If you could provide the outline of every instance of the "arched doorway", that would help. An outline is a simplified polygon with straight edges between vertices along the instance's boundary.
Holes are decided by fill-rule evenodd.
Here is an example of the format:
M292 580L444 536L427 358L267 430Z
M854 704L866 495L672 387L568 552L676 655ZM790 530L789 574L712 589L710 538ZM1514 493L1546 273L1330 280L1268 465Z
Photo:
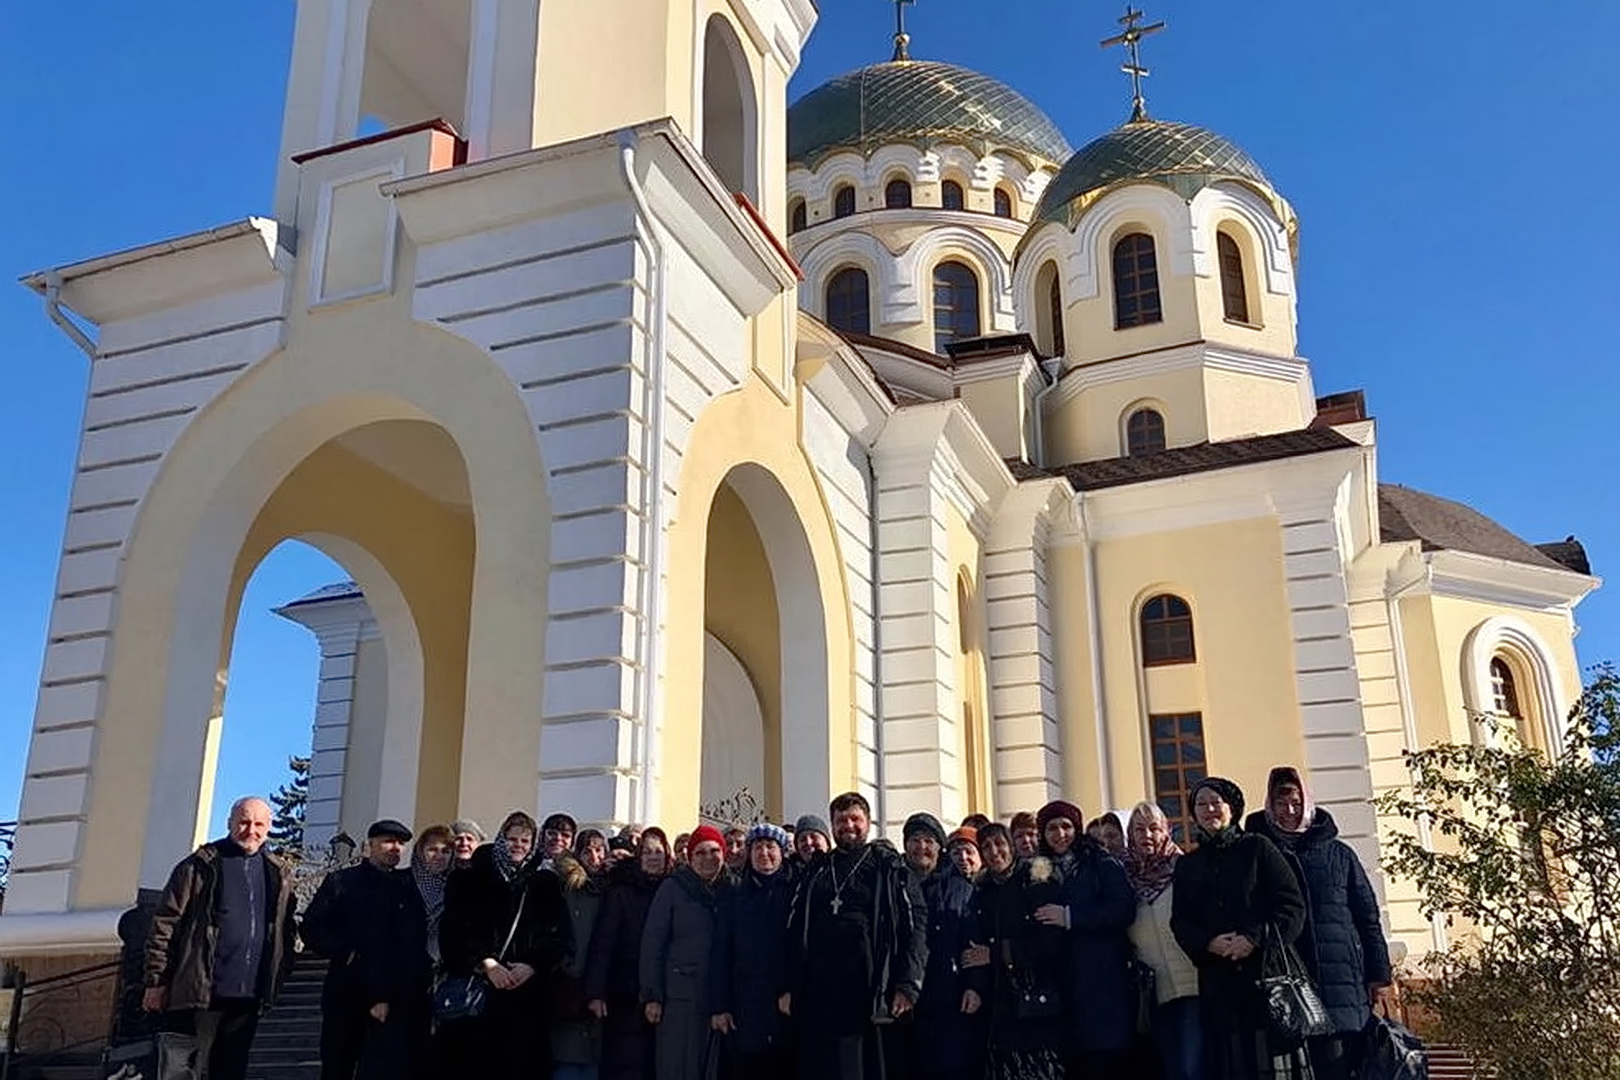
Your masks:
M723 15L715 14L709 18L704 35L702 81L702 121L700 129L703 155L729 190L745 194L757 205L759 200L758 181L758 124L756 96L743 46L731 24Z
M705 571L703 721L700 798L705 808L736 795L745 778L759 776L762 786L750 789L760 810L776 818L823 806L829 789L827 644L821 593L809 544L793 504L774 476L762 466L747 464L733 467L716 492L709 511Z

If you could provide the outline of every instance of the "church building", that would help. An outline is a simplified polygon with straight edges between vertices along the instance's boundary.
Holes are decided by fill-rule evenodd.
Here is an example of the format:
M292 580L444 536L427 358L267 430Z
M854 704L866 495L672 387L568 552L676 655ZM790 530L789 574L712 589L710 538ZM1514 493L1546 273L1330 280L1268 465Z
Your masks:
M1487 736L1477 717L1504 716L1527 742L1553 750L1580 687L1574 609L1598 583L1578 542L1529 544L1467 506L1382 479L1374 418L1361 391L1321 394L1297 348L1298 220L1261 165L1222 133L1149 114L1139 89L1120 126L1071 139L1014 86L912 50L902 28L892 58L830 80L789 105L787 87L819 14L811 0L641 0L623 4L489 0L299 0L274 202L257 217L32 274L25 282L90 357L90 383L34 727L0 957L115 952L117 916L206 833L235 618L245 582L268 551L293 537L327 552L353 578L278 609L311 630L322 649L308 825L316 842L384 815L422 824L465 816L492 823L513 807L683 827L745 788L773 818L824 809L831 793L860 789L891 836L910 813L1010 815L1062 795L1092 814L1152 799L1185 825L1189 789L1207 772L1233 777L1257 800L1271 765L1298 764L1378 883L1392 937L1420 956L1445 937L1377 867L1389 830L1370 800L1408 782L1403 750ZM1134 12L1119 36L1139 88L1142 23Z

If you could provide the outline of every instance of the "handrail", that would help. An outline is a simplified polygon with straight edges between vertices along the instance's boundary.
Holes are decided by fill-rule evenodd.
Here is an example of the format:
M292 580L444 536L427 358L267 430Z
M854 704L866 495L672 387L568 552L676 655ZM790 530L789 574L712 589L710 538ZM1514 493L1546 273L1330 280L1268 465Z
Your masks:
M95 983L110 976L115 977L123 966L121 960L113 959L34 980L29 979L24 971L15 967L10 967L12 996L4 1045L4 1054L0 1058L0 1080L9 1080L12 1067L20 1055L19 1045L25 1002L41 995L70 990ZM52 1048L51 1053L59 1053L94 1044L98 1039L90 1038Z

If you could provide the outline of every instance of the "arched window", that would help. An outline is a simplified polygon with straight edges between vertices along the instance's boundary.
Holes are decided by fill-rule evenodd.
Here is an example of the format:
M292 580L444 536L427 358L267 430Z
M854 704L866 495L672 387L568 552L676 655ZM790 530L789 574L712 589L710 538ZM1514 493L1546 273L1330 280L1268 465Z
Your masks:
M807 225L807 209L805 201L801 199L795 199L791 205L789 219L789 235L802 231Z
M1496 656L1490 661L1489 669L1492 697L1492 710L1497 716L1510 719L1516 722L1522 722L1524 718L1515 676L1510 665L1502 656Z
M902 178L897 178L888 182L885 188L885 206L890 209L907 208L912 207L912 188L910 182Z
M1151 408L1142 408L1131 413L1126 424L1126 452L1128 457L1139 457L1157 453L1166 449L1166 433L1164 419L1161 413Z
M1064 320L1064 312L1061 281L1058 274L1054 271L1048 287L1049 316L1051 321L1051 336L1054 356L1063 356L1066 351Z
M997 187L994 192L994 212L995 216L1006 218L1013 218L1013 203L1011 195L1006 189Z
M1250 321L1242 252L1236 241L1228 233L1220 232L1217 236L1218 261L1225 319L1246 324Z
M844 183L835 189L833 200L833 213L835 218L843 218L853 215L856 210L856 194L853 186Z
M1115 243L1113 251L1113 265L1116 329L1124 329L1163 321L1154 243L1151 237L1143 233L1129 233Z
M946 261L936 266L933 277L934 301L935 352L944 353L946 344L978 337L980 333L979 288L978 277L972 269L963 263L955 261Z
M859 267L845 267L833 275L826 288L826 322L836 330L866 334L871 332L869 281L867 273Z
M1152 598L1143 607L1140 617L1143 661L1145 666L1155 666L1196 662L1196 657L1192 613L1186 601L1174 595L1164 594Z
M952 210L963 210L965 206L965 199L962 186L955 181L946 180L941 186L941 204L943 209Z
M704 41L702 153L728 190L745 194L757 203L757 141L754 90L741 44L730 22L721 15L713 15L707 22Z

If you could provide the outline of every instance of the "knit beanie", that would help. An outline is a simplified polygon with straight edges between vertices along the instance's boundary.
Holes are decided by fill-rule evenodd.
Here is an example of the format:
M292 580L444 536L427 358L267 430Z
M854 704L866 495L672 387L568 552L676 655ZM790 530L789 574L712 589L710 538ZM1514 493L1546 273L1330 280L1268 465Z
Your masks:
M902 832L903 839L908 841L914 834L923 833L934 839L937 845L944 848L946 835L942 825L936 817L926 812L918 812L908 817L904 824Z
M976 847L978 830L971 826L962 826L950 834L945 846L948 850L960 844L968 844Z
M1055 800L1040 808L1036 818L1037 827L1043 838L1047 826L1052 820L1063 818L1069 820L1077 833L1084 829L1085 819L1078 807L1068 801Z
M476 821L469 819L458 819L450 826L452 835L470 834L474 836L481 842L485 841L487 837L483 829Z
M805 814L798 819L795 826L795 835L803 834L807 832L818 832L826 838L830 846L832 839L831 831L824 818L813 814Z
M756 841L765 840L775 841L784 851L790 850L791 839L785 829L768 821L762 821L753 825L747 832L746 843L750 848Z
M719 846L723 852L726 847L725 837L718 829L711 825L705 824L699 826L692 831L688 839L687 849L689 852L696 849L701 843L712 842Z

